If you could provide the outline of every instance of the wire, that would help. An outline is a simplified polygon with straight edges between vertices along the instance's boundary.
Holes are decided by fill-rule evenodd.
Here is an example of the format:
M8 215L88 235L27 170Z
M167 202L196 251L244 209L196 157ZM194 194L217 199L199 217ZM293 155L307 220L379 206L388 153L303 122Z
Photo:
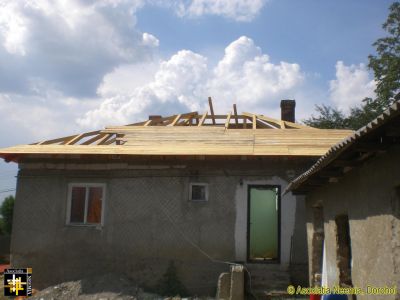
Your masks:
M217 260L212 257L207 253L203 250L196 244L184 234L182 230L178 227L168 213L165 211L163 206L161 202L160 201L160 206L162 213L166 216L169 221L174 227L179 234L190 244L211 261L215 263L221 263L231 265L241 265L239 264L226 261Z
M202 254L210 260L211 262L225 264L233 266L242 266L245 271L248 275L249 283L249 290L250 294L254 297L253 290L252 292L251 274L247 267L244 265L227 261L224 261L215 259L203 250L195 243L189 238L188 238L180 228L174 221L166 211L166 210L161 202L162 201L158 201L160 205L159 206L159 207L162 212L180 235L190 244Z
M10 188L8 189L0 190L0 193L4 193L11 192L17 190L14 188Z

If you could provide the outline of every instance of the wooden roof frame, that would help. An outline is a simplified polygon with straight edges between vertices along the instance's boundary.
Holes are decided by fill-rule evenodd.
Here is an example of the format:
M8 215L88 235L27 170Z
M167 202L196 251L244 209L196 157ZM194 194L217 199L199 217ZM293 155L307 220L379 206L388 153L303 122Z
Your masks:
M228 130L231 129L246 129L251 128L255 130L262 129L311 129L318 130L318 129L308 126L281 120L275 119L263 115L244 112L238 115L236 104L233 104L233 111L223 115L215 115L211 96L208 99L209 110L200 115L197 111L153 119L148 120L121 126L117 126L107 127L103 130L99 130L42 141L30 145L103 145L118 144L118 135L117 131L122 127L127 128L134 126L150 127L153 126L167 126L171 127L178 126L186 126L209 127L207 126L223 127Z

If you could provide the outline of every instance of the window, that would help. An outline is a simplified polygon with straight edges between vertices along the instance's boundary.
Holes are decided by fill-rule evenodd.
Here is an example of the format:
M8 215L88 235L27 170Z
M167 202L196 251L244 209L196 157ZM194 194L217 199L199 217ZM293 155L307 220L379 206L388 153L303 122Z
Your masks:
M208 184L204 183L192 183L190 184L189 199L192 201L208 201Z
M68 205L67 224L80 225L97 225L102 224L103 220L104 199L105 191L105 184L74 184L69 185Z

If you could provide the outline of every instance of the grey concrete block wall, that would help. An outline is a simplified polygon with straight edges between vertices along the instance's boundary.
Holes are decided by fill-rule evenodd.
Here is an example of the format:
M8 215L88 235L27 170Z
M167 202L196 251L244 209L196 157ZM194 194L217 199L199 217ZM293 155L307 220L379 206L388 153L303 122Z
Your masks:
M311 263L313 225L312 206L319 202L323 204L326 259L328 284L332 286L338 284L339 278L336 258L336 233L335 216L342 214L347 214L349 218L352 256L352 285L365 288L369 285L373 286L400 285L400 259L399 234L400 230L399 211L400 196L398 192L400 185L400 158L400 147L393 147L388 151L368 161L363 165L349 172L337 183L327 185L307 195L307 227L309 251L309 259ZM381 299L382 296L364 295L359 299ZM394 295L384 299L395 299Z
M174 260L180 277L187 288L194 294L214 294L219 274L229 270L229 266L219 263L213 263L192 244L198 245L205 252L216 260L237 261L235 238L236 212L235 200L237 188L243 180L247 182L258 181L263 178L270 179L269 173L282 173L285 177L285 168L269 170L265 175L255 175L251 169L243 175L234 174L230 176L220 169L202 170L194 174L185 170L82 170L30 168L28 164L22 166L18 180L12 241L11 246L13 267L33 267L33 283L38 289L59 282L106 272L123 272L140 284L148 286L155 285L165 271L170 260ZM66 225L68 183L94 183L106 183L104 224L103 228ZM189 182L203 182L209 184L209 202L189 202Z
M0 235L0 256L8 256L10 253L10 249L11 237L8 235Z

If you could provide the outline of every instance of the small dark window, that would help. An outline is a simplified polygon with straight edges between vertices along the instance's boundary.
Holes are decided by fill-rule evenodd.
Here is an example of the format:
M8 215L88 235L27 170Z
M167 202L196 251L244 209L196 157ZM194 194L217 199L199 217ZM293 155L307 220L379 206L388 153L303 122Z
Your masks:
M191 183L190 186L190 200L195 201L208 201L208 185L204 183Z
M339 282L340 286L350 287L352 286L351 271L351 259L352 261L351 252L351 241L349 224L349 220L347 215L338 215L335 219L337 233L336 237L337 241L337 260L339 272Z

